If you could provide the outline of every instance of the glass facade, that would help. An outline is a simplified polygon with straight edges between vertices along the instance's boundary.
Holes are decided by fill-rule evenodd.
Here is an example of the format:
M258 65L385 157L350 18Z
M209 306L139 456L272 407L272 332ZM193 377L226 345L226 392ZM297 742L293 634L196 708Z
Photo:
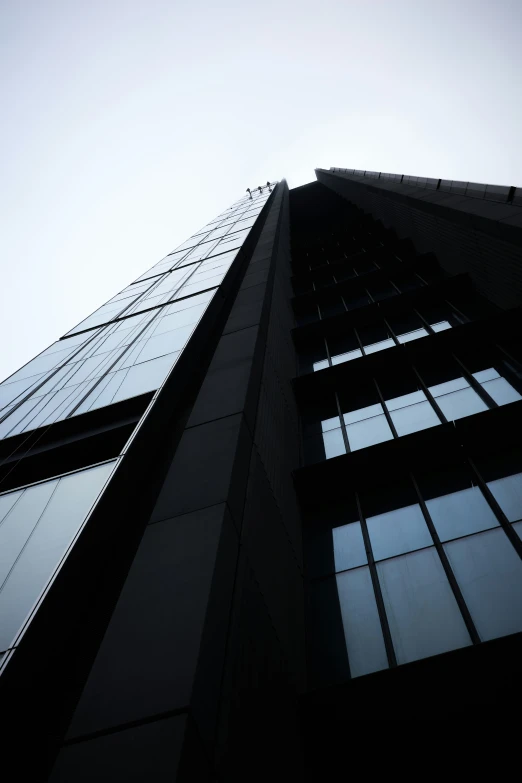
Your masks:
M401 664L473 644L467 617L468 612L479 640L483 641L522 631L522 560L479 484L481 478L457 472L451 479L463 489L443 493L449 477L432 474L425 480L420 476L420 489L406 478L398 487L377 486L360 496L359 514L354 514L355 503L346 498L346 508L331 514L325 509L321 513L320 533L315 536L309 564L313 578L311 590L324 590L325 579L334 584L352 678L388 667L391 661L384 644L385 633L389 632L395 663ZM508 519L518 525L522 516L521 473L487 484ZM338 520L344 516L351 521L339 525Z
M6 651L15 644L17 635L82 526L89 512L116 465L116 460L10 492L0 494L0 651Z
M477 468L452 433L474 432L480 454L485 450L480 434L496 410L508 406L516 422L522 395L522 360L508 329L492 334L493 310L485 299L444 274L433 257L417 255L411 246L377 226L369 216L339 208L339 214L310 219L295 235L294 303L297 325L294 334L301 376L295 380L301 415L305 467L302 489L306 517L307 567L309 581L311 677L319 687L449 652L522 631L522 458L499 472L499 457L493 454ZM479 324L491 314L491 323Z
M241 249L260 213L273 191L266 187L246 195L160 261L35 358L0 384L0 439L11 438L134 397L155 391L161 386L175 365ZM125 449L111 460L0 494L0 656L16 646L19 634L82 528L98 498L124 455Z
M158 389L168 375L235 259L271 192L266 187L242 198L71 330L62 338L0 384L0 438L11 437L75 415Z

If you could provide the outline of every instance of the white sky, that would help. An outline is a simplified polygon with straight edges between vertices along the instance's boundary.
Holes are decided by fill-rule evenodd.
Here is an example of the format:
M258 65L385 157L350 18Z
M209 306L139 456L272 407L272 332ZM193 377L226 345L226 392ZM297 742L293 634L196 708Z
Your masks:
M26 362L241 195L247 187L286 177L291 188L314 179L314 168L336 166L522 186L522 0L219 0L4 0L0 6L1 122L2 173L1 177L0 380Z

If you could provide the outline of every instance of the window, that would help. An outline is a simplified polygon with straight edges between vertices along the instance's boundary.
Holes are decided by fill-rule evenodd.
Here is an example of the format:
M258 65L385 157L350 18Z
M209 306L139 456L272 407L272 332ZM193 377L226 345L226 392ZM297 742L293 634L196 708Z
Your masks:
M488 369L473 373L473 377L480 383L485 390L495 401L499 406L520 400L522 397L516 390L506 379L501 377L497 371L493 368Z
M327 459L344 454L346 451L339 417L336 416L321 422L322 432L325 454Z
M517 473L497 480L488 482L488 486L502 510L510 522L515 522L522 519L522 473Z
M353 568L367 563L367 557L360 522L354 522L332 529L335 571L337 572Z
M346 646L352 679L353 678L389 667L371 578L368 566L337 574L335 578L337 586Z
M377 569L394 647L398 663L404 663L465 646L472 643L438 555L434 546L377 563Z
M480 637L485 640L521 631L522 627L522 562L504 532L497 528L446 543L444 547L453 570Z
M471 388L466 380L462 376L452 380L429 387L430 391L436 400L447 420L451 421L483 411L487 410L487 406L475 391Z
M434 545L419 504L415 504L369 517L366 520L374 558L379 560Z
M411 393L394 398L386 401L386 405L389 411L392 420L399 436L401 436L440 424L440 420L431 405L428 401L423 391L418 390Z
M426 504L429 512L441 541L446 541L498 526L499 524L493 512L478 487L474 486L427 500Z
M344 418L350 449L353 451L387 440L392 439L393 436L387 421L381 404L379 403L345 413Z
M6 650L12 645L27 616L56 569L114 467L114 461L65 476L0 495L0 650Z

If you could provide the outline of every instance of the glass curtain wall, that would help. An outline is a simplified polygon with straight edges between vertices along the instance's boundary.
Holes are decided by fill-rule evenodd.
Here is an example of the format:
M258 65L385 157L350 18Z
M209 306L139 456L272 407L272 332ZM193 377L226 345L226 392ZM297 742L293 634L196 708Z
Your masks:
M31 361L0 384L0 438L10 437L100 407L157 389L172 369L234 260L271 192L266 188L243 198L195 234Z
M174 250L35 358L0 384L0 438L4 439L50 425L55 422L158 389L170 373L240 250L273 189L266 187L243 197ZM6 492L0 492L0 662L6 665L28 620L84 525L121 459L121 455L114 459Z

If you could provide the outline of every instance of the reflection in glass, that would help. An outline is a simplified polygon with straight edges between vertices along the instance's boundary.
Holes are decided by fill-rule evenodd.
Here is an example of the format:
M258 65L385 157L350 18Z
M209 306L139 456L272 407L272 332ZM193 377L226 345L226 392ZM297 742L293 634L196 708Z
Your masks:
M351 351L336 355L331 357L333 365L346 362L358 358L362 356L362 352L359 348Z
M395 346L395 341L391 338L390 338L368 345L363 345L365 354L369 354Z
M360 522L355 522L335 528L332 531L334 554L335 570L340 571L356 567L367 563L367 557Z
M352 451L367 447L394 438L387 422L384 413L346 426L349 444Z
M337 574L336 579L351 674L353 678L389 667L377 607L368 566Z
M469 487L469 488L437 497L427 501L427 507L441 541L445 541L467 535L498 526L499 524L492 510L478 487Z
M502 529L496 529L459 539L443 545L481 639L486 640L521 631L522 627L522 562Z
M325 458L328 459L344 454L346 451L343 437L341 429L339 428L323 432L322 436L325 452Z
M314 362L313 365L313 371L315 372L322 369L329 367L329 363L328 360L320 360L322 361Z
M509 521L513 522L522 518L522 473L518 473L494 481L488 482L488 486Z
M451 421L483 411L487 410L487 406L474 390L468 385L464 378L457 379L430 387L430 391L436 399L438 404L448 421Z
M405 343L410 341L415 340L428 335L427 329L422 328L417 329L397 336L398 341L401 343Z
M390 629L398 663L405 663L469 645L471 641L454 596L435 548L431 547L377 563L377 569Z
M0 529L0 650L10 646L29 612L50 579L116 463L112 462L0 496L4 500L14 493L16 501L4 517Z
M415 504L367 518L367 523L374 559L379 560L434 545L419 504Z

